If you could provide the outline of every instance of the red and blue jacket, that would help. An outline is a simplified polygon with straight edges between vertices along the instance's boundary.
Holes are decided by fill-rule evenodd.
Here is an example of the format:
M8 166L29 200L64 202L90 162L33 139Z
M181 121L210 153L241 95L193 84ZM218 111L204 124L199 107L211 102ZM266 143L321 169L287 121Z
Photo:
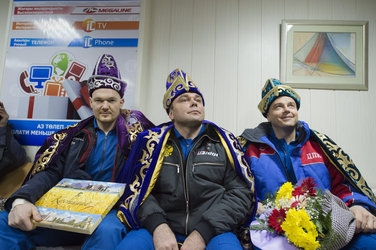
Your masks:
M291 163L297 182L305 178L310 177L314 178L315 182L322 191L329 190L335 195L342 199L348 206L355 204L360 205L372 210L376 209L375 203L370 200L357 186L347 173L335 164L327 154L318 140L315 139L314 133L305 122L299 121L297 127L298 134L296 145L288 156L281 156L275 146L270 140L271 124L266 122L253 129L246 129L240 136L246 140L244 147L246 154L249 159L252 171L254 175L256 195L259 200L264 200L268 194L272 194L276 191L286 182L294 182L288 173L287 168L283 162L283 157L290 157Z

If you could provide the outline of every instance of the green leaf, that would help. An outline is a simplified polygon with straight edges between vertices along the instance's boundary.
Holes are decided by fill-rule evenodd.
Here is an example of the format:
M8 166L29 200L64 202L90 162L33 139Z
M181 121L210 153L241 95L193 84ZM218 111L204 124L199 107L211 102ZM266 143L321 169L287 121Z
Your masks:
M266 230L269 228L265 225L259 224L261 225L250 225L250 229L253 230L259 231Z

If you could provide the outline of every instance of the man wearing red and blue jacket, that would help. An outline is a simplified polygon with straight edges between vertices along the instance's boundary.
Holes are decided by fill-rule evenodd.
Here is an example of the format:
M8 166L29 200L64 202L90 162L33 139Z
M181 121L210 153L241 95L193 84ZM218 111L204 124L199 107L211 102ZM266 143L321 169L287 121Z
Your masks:
M264 200L267 195L276 192L286 181L296 185L300 180L311 176L322 191L328 190L341 199L352 211L356 220L356 234L349 246L355 249L362 248L374 247L376 243L376 218L373 214L376 214L375 196L348 155L328 137L316 131L310 129L307 123L298 120L298 110L300 106L300 97L292 88L275 79L268 79L262 91L262 99L258 107L268 122L261 123L255 129L245 129L240 138L251 164L251 169L255 178L256 192L258 200Z

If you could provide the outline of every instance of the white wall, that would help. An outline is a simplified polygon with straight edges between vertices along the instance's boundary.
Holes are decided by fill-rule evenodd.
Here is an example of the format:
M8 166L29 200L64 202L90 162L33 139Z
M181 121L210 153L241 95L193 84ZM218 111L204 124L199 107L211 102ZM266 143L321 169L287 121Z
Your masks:
M142 38L143 52L139 61L139 106L154 123L165 122L168 118L162 107L162 101L165 90L165 81L169 72L178 67L186 71L199 86L204 94L206 105L206 118L228 129L238 135L246 128L255 126L264 119L257 109L257 105L261 98L261 89L268 78L272 77L279 78L280 26L282 19L363 20L369 20L369 91L314 90L296 89L303 99L299 118L306 121L315 129L328 135L349 153L371 187L376 187L376 165L373 157L376 152L375 144L376 140L376 110L376 74L375 70L376 46L376 1L372 0L206 0L144 0L145 13L143 27L145 31Z
M376 62L376 1L372 0L142 0L142 17L138 67L138 106L153 122L158 123L169 120L163 108L162 103L166 78L170 71L178 67L186 71L199 86L204 95L206 104L206 118L233 132L238 135L246 128L255 126L264 119L257 109L257 105L261 97L261 91L266 79L272 77L279 78L280 26L282 19L364 20L369 20L369 91L340 91L297 89L302 98L300 118L308 122L312 128L327 134L349 153L371 187L376 188L376 174L373 156L376 152L376 132L374 128L376 124L376 85ZM4 34L0 42L0 80L2 76L5 49L8 42L6 38L7 29L6 25L10 0L0 0L0 34Z

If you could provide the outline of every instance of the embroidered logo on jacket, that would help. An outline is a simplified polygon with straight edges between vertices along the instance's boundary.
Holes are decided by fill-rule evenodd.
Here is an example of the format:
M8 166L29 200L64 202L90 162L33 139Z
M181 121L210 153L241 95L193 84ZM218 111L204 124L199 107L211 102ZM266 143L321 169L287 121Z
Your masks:
M173 151L173 147L170 145L166 145L164 153L164 156L167 157L171 155Z
M197 154L197 156L202 155L209 155L214 157L218 157L219 156L218 153L211 152L207 151L198 151Z
M310 152L312 153L307 153L306 155L308 160L314 159L317 158L321 158L323 157L319 154L315 152Z

